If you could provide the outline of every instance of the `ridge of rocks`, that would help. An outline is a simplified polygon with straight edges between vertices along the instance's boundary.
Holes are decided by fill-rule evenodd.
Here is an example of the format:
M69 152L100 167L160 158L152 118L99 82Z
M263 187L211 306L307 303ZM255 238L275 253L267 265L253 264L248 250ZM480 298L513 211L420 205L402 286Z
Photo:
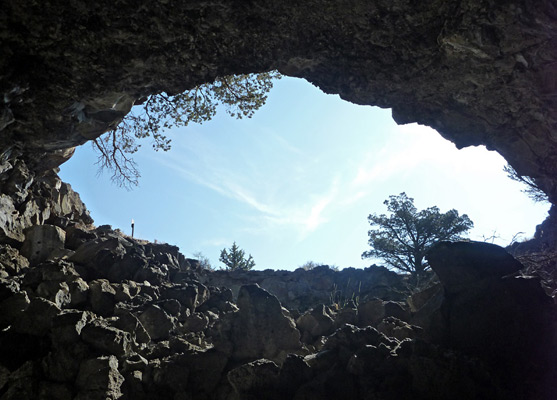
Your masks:
M409 291L404 278L381 267L334 271L325 266L306 271L203 272L197 261L185 258L175 246L138 241L106 226L94 227L77 194L71 194L64 208L56 201L41 225L11 225L25 237L4 233L0 245L0 400L27 398L67 400L120 399L377 399L551 399L557 388L556 306L537 280L516 274L522 266L501 248L483 243L441 243L429 253L429 261L440 280L421 290ZM39 193L58 194L63 186L53 173L46 179L38 178L4 196L23 205L38 200ZM23 164L3 172L10 175L26 170Z

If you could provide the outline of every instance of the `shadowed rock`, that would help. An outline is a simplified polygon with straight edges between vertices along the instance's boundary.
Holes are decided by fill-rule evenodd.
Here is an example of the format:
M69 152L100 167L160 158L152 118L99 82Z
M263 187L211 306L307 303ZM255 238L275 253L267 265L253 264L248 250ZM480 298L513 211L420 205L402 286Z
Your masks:
M300 335L293 320L283 308L277 298L257 285L245 285L240 290L237 303L240 311L223 315L216 329L218 337L217 347L222 349L226 352L230 352L232 358L237 361L254 360L261 358L277 361L283 361L288 353L301 350Z
M546 295L537 279L527 279L511 275L520 269L521 265L503 249L497 246L483 243L449 243L443 242L433 247L427 257L432 269L437 273L444 289L444 299L438 309L430 316L435 322L430 328L435 340L448 346L478 356L505 373L499 378L516 389L518 397L546 398L547 393L554 391L557 374L557 369L554 362L557 356L557 339L556 334L557 310L550 297Z
M56 250L64 249L66 232L57 226L49 225L34 225L25 232L25 240L20 250L21 254L27 258L33 266L47 260Z

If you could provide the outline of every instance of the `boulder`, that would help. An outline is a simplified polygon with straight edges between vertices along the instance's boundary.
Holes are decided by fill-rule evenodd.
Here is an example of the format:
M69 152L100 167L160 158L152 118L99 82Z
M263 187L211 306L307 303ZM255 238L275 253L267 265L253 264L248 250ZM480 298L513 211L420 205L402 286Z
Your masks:
M166 339L170 336L170 332L175 328L175 319L169 315L162 309L156 305L150 305L146 310L139 315L139 319L152 340Z
M46 281L39 284L36 291L36 294L41 297L49 300L55 303L59 308L63 308L71 303L71 299L70 290L68 284L64 282Z
M20 206L28 196L29 192L28 190L34 181L33 173L30 171L25 162L21 160L16 160L9 174L9 176L3 184L2 191L10 196L15 202L16 206Z
M114 400L122 397L121 386L124 380L118 369L118 361L115 356L110 355L86 360L81 363L76 382L79 392L74 400L90 400L103 399Z
M208 288L209 294L208 299L200 307L200 311L205 311L210 310L218 313L221 312L230 312L235 310L235 306L233 304L233 294L231 289L224 287L220 288L212 286Z
M295 323L283 308L277 298L257 285L245 285L240 290L237 303L240 312L235 313L230 334L230 338L233 348L232 357L237 360L252 360L264 358L274 361L283 361L287 353L301 350L300 333L296 328Z
M100 238L85 242L75 250L75 252L69 259L69 261L88 267L86 271L88 275L84 277L85 279L108 278L108 273L112 266L126 254L126 250L121 239L116 237L110 238Z
M336 311L334 316L335 328L337 329L347 324L356 325L358 322L358 309L351 305L340 309Z
M18 212L13 201L10 196L4 194L0 194L0 242L5 243L13 244L13 245L21 243L25 240L22 225L13 217L19 213Z
M410 308L410 312L416 312L424 306L434 297L441 291L443 287L440 282L433 285L420 291L415 293L408 297L406 301Z
M0 246L0 269L6 271L8 275L15 275L19 274L25 270L29 268L29 262L26 257L22 256L19 251L12 247L6 244Z
M371 326L376 326L385 316L385 305L383 301L379 299L374 299L361 303L358 307L358 324L360 327Z
M455 293L461 290L466 290L483 280L488 279L495 280L517 272L524 267L504 249L496 245L482 242L440 242L429 251L426 257L429 263L441 282L446 293Z
M69 289L70 299L70 306L75 307L80 306L87 302L89 295L89 286L83 279L79 277L71 278L67 283Z
M167 299L163 300L160 300L155 303L170 315L175 317L179 316L182 310L182 307L180 303L175 299Z
M135 281L126 281L119 284L112 284L116 292L115 297L116 302L125 302L130 301L142 291Z
M268 398L279 398L270 394L278 387L280 369L274 362L265 359L261 359L243 365L228 372L227 378L239 398L248 400L251 399L255 400L260 398L260 393L261 389L265 388L265 393L269 393Z
M387 301L384 303L385 311L385 318L392 317L407 322L411 319L411 314L406 304L401 302Z
M186 319L183 325L183 332L200 332L204 330L208 327L209 323L209 318L202 313L195 312Z
M138 318L129 311L121 310L117 310L117 320L113 322L113 326L126 332L129 332L132 336L132 341L135 341L138 346L141 347L150 342L151 338L147 332L143 325Z
M66 310L61 312L58 316L54 318L49 337L52 344L52 349L47 356L43 359L42 364L45 375L49 380L59 382L73 382L77 376L81 361L89 356L89 347L81 341L81 337L82 329L94 318L93 313L73 310Z
M90 350L87 345L79 342L75 342L73 343L68 343L65 347L61 347L51 350L42 360L42 366L44 371L45 377L51 381L58 382L64 382L73 383L77 376L82 360L90 356Z
M333 319L333 312L329 308L322 304L306 312L297 319L296 322L297 327L301 333L303 343L312 343L317 337L331 334L335 328L335 322Z
M48 225L35 225L25 231L25 240L20 250L21 254L27 258L32 265L36 265L50 258L51 254L58 250L64 249L65 239L65 231L58 227L53 225Z
M192 398L200 398L213 396L216 387L223 379L223 373L229 360L227 356L214 348L210 348L202 351L197 350L189 353L185 353L177 356L175 360L175 365L188 366L190 373L188 383L189 387L187 391Z
M107 279L97 279L89 282L89 302L92 310L97 314L103 316L109 316L113 314L116 301L115 297L116 295L116 291Z
M67 248L75 251L82 245L87 242L93 240L97 238L97 236L93 230L87 229L81 226L77 225L73 225L65 229L66 233L66 246Z
M173 354L150 364L151 372L147 371L148 379L152 381L157 391L150 398L196 399L215 398L215 389L222 379L222 373L228 361L227 357L216 349L201 350L188 346L189 350L179 354Z
M97 354L108 355L115 355L118 357L122 357L130 354L132 345L132 338L130 333L111 326L106 321L99 319L95 319L84 326L81 331L81 336L82 340L96 350Z
M313 372L307 362L305 361L303 356L294 354L289 354L282 365L279 378L278 391L282 399L290 398L294 398L294 394L302 384L306 383L312 378Z
M54 318L60 314L61 310L55 303L39 297L31 298L30 304L28 305L23 313L15 319L12 326L15 332L36 336L45 336L52 326Z
M431 320L436 321L433 340L464 352L478 356L502 373L501 379L516 390L517 398L543 398L541 392L550 392L556 388L552 382L557 382L557 369L554 364L557 351L557 309L551 298L543 290L538 279L531 279L513 276L522 266L500 247L484 243L443 243L432 247L427 257L432 269L436 272L443 286L444 298L439 308L431 314Z

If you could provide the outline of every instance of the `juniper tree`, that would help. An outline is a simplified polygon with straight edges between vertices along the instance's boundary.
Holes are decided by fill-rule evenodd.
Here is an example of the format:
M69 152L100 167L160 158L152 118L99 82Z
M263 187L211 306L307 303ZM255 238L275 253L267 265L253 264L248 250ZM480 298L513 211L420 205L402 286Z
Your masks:
M414 205L414 199L408 197L404 192L397 196L392 194L384 203L391 214L387 215L370 214L367 219L372 227L377 227L368 231L370 249L362 254L362 258L381 258L391 267L411 274L415 276L422 274L429 266L424 258L427 252L435 243L445 240L458 240L463 238L463 234L473 227L473 223L466 214L460 216L457 210L452 209L445 213L441 213L438 207L430 207L419 212Z
M249 258L245 258L245 252L237 246L234 241L232 246L227 252L227 248L223 249L222 248L219 260L225 265L226 270L232 271L237 270L251 270L255 265L253 258L250 253Z

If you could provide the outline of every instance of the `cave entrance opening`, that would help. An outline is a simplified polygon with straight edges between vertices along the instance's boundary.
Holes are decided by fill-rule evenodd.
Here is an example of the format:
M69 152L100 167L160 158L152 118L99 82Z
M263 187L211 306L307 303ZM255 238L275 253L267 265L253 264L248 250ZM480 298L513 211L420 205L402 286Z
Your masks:
M220 250L235 241L255 258L256 268L295 269L309 260L345 267L369 266L370 260L360 260L360 254L367 249L367 214L386 212L382 202L390 196L404 191L415 200L419 210L436 204L443 212L453 208L469 215L476 227L471 234L472 239L481 240L485 238L505 246L517 232L533 235L535 225L544 219L548 206L533 203L520 192L520 186L508 179L502 169L506 162L497 154L482 147L459 150L432 129L414 124L399 126L393 121L389 110L351 104L334 95L326 95L305 80L283 77L270 92L267 102L251 119L234 120L222 112L202 125L193 125L170 132L173 148L168 152L153 152L147 142L135 156L142 175L139 186L128 192L110 183L110 174L95 176L95 156L89 143L80 147L72 159L61 167L61 176L79 192L97 224L108 224L126 231L131 218L136 219L136 237L177 244L186 255L201 251L216 265Z

